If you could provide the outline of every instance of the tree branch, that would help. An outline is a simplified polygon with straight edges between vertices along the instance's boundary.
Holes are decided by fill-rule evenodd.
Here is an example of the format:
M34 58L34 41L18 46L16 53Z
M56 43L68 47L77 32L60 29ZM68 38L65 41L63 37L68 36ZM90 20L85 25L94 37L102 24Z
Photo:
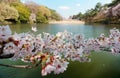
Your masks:
M0 64L0 66L8 67L17 68L29 68L29 65L12 65Z
M26 68L27 69L32 68L36 68L37 67L41 64L41 60L39 61L37 61L39 62L34 65L10 65L4 64L0 64L0 66L8 67L17 68Z
M11 54L3 55L1 53L0 58L1 59L6 59L10 58L14 56L14 53Z

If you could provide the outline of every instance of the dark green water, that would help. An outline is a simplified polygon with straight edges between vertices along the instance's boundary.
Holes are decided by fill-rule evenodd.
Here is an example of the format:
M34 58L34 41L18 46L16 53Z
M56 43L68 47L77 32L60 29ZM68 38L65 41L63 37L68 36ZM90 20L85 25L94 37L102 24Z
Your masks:
M115 56L111 54L106 52L107 53L99 52L93 52L91 56L92 61L90 63L86 63L72 62L69 64L68 70L63 73L58 75L51 74L44 77L41 76L41 72L40 67L38 67L34 69L27 69L11 68L1 67L0 65L0 78L120 78L120 54L119 56ZM58 32L64 32L62 31L66 30L75 34L79 33L84 34L85 38L89 38L96 37L101 33L105 33L107 36L109 33L109 29L116 27L116 28L120 29L120 25L108 25L110 26L102 25L73 25L51 24L46 25L44 24L37 24L38 32L34 33L36 34L44 32L48 32L49 33L54 34ZM11 28L13 32L17 32L18 33L30 31L31 27L31 25L25 24L21 25L10 25ZM15 61L5 60L0 60L0 63L11 64L23 64L23 62L19 61L13 62Z

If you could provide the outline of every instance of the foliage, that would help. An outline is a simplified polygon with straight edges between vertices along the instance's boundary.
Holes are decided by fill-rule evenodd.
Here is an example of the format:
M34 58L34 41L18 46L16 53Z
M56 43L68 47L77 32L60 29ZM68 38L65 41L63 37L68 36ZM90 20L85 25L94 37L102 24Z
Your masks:
M0 0L0 6L1 4L0 11L2 14L3 15L0 15L1 16L0 19L1 22L5 20L10 21L14 23L17 21L17 22L22 23L32 23L30 22L34 23L32 22L43 23L48 23L48 20L60 20L61 18L61 17L55 10L49 9L49 8L45 6L39 5L31 1L26 1L28 2L24 4L19 1L21 0ZM3 8L1 7L6 6ZM6 12L3 11L7 10L6 11ZM7 5L2 5L5 4ZM8 9L8 13L7 11ZM14 15L15 14L17 15Z
M39 10L39 5L31 1L28 1L25 3L26 7L30 9L31 13L37 14Z
M87 10L83 15L81 12L78 14L73 16L72 19L76 19L80 20L83 19L87 19L95 16L95 14L96 16L98 12L101 12L99 11L103 8L102 7L101 3L97 3L95 7L94 8Z
M39 23L48 23L49 20L61 20L61 17L56 11L44 6L40 5L37 4L31 1L26 1L28 2L24 4L30 9L31 13L37 14L36 15L36 22Z
M49 9L51 12L51 18L50 16L51 20L57 20L58 21L62 19L62 18L55 10L51 9Z
M13 19L14 22L18 20L19 15L17 10L13 7L10 7L10 6L3 3L1 3L0 6L0 21L6 21L7 20L12 21Z
M80 20L83 18L83 14L80 12L79 14L75 15L74 15L72 19L76 19L76 17L79 21Z
M18 21L21 23L25 23L29 22L30 12L30 11L24 4L20 3L13 3L10 5L14 7L18 10L19 16Z
M94 17L96 15L98 14L96 13L99 13L102 7L101 3L97 3L95 7L95 8L88 10L86 12L84 16L85 18Z
M83 20L88 23L106 23L107 24L112 23L116 24L120 23L120 0L113 0L111 3L103 5L100 4L102 3L97 3L95 7L91 9L88 9L84 14L80 13L76 15L73 15L72 18L73 19Z
M102 6L102 4L101 3L97 3L94 9L95 9L95 11L99 12L101 10Z
M38 12L36 18L37 21L35 22L40 23L48 23L48 20L43 16L41 12Z
M34 22L41 23L48 23L48 17L44 17L46 16L44 15L48 13L43 14L45 13L43 13L44 11L43 12L44 8L40 8L40 5L37 4L33 2L29 1L25 4L30 10L32 14L33 12L36 16L35 20L36 18L36 21ZM46 8L45 7L45 9L46 9Z
M108 7L114 6L118 4L119 2L120 4L120 0L112 0L112 1L109 5L108 3Z
M20 2L20 0L0 0L0 3L10 4L16 2Z
M39 10L43 16L46 16L44 17L48 20L49 19L51 15L51 11L46 7L41 5L40 7L39 5Z

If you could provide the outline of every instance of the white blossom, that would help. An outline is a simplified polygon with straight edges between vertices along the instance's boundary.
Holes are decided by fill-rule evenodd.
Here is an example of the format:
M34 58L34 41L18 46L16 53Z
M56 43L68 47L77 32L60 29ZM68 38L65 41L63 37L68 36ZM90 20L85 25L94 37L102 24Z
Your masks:
M55 74L63 73L67 68L69 63L69 61L89 62L92 60L89 57L91 53L91 51L99 52L102 51L111 51L112 54L116 55L120 53L120 32L118 29L114 28L110 30L110 34L108 37L103 34L102 33L99 37L95 38L84 39L84 36L79 34L75 35L66 31L62 32L59 32L55 35L48 33L46 33L35 35L31 33L22 33L18 34L16 33L12 35L12 33L9 27L10 26L0 26L0 50L3 50L3 53L0 54L3 55L14 54L14 56L10 59L15 60L20 59L24 62L33 62L42 61L42 69L41 74L44 76L51 73L52 72Z

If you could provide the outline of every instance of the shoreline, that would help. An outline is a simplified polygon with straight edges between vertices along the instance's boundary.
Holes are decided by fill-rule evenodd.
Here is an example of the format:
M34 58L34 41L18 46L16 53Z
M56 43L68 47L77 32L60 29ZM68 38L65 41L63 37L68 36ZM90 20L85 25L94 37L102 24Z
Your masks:
M85 22L84 21L72 20L64 20L62 21L49 21L49 24L85 24Z

